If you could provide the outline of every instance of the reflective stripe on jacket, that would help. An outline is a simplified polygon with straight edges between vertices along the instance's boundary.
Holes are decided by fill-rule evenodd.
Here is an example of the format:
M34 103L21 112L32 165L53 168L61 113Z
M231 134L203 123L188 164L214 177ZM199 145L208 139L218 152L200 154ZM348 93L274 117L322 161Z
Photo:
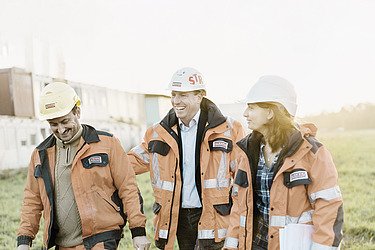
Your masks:
M268 249L279 249L279 229L291 223L313 224L314 228L312 236L313 245L311 249L337 249L342 239L343 217L343 203L340 190L338 186L338 174L330 154L324 146L315 139L316 127L312 124L303 126L291 136L288 146L281 152L270 192L270 212L268 236ZM251 249L253 233L253 221L256 216L254 196L254 187L261 137L259 133L254 132L238 142L234 150L237 160L238 167L233 187L233 206L230 217L230 225L224 248Z
M114 239L120 239L125 216L123 212L126 213L133 236L145 235L145 225L146 219L141 210L139 193L135 178L134 170L129 165L128 159L119 141L109 133L98 131L87 125L83 125L83 133L78 147L79 149L72 163L71 176L71 181L82 225L82 236L85 245L90 246L99 241ZM57 228L54 222L54 193L53 189L55 168L56 140L52 134L34 150L29 166L27 179L21 211L21 221L17 236L18 244L29 244L38 232L40 218L43 210L44 222L44 248L49 248L55 245L54 240Z
M201 104L201 110L200 123L203 116L206 120L200 150L200 169L196 169L196 180L201 180L196 184L202 203L202 213L198 228L198 239L214 239L218 243L225 238L227 230L229 213L231 208L230 197L230 192L232 175L231 168L234 169L234 160L232 152L233 144L245 135L242 126L239 122L224 117L212 102L204 98ZM149 171L155 199L153 210L155 214L154 222L155 240L166 239L167 243L165 249L173 249L177 228L182 186L180 163L180 151L178 133L178 121L173 108L160 123L151 127L146 131L143 142L128 153L131 164L135 170L136 174L140 174Z

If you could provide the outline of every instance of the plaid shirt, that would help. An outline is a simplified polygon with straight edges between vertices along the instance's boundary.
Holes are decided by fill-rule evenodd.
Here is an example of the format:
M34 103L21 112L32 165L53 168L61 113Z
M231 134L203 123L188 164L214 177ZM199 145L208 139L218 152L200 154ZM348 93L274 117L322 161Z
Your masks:
M270 201L270 191L273 179L274 171L274 166L277 161L279 155L275 156L270 168L267 168L263 152L265 144L261 144L261 148L257 171L255 192L256 194L256 206L260 214L257 221L256 227L254 230L254 236L253 240L254 244L263 248L267 249L268 241L269 213Z

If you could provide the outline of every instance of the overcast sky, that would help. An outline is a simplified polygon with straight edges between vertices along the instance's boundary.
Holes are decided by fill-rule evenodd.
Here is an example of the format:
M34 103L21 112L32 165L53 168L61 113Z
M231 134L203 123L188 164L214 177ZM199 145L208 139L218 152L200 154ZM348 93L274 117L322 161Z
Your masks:
M263 74L275 74L285 77L295 85L298 95L298 116L326 111L337 111L342 105L354 105L360 102L375 102L374 86L375 80L375 0L369 0L227 0L192 0L186 1L168 0L120 0L116 1L72 0L0 0L0 45L23 43L31 37L42 44L48 44L50 53L57 53L65 62L66 77L70 80L132 91L163 93L174 71L184 66L192 66L202 72L208 87L208 97L218 103L230 103L242 99L255 81ZM25 67L24 57L4 59L0 63L2 68L11 62L14 66ZM57 71L51 66L47 72L53 76ZM11 51L10 58L18 52Z

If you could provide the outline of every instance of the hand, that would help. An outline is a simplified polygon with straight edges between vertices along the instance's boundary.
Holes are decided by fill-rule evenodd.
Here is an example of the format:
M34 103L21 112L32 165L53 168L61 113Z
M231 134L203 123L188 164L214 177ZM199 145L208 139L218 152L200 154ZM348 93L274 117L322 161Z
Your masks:
M29 250L30 249L29 245L23 244L21 246L20 244L17 248L17 250Z
M148 250L150 247L151 243L147 238L146 236L137 236L133 238L133 245L135 249L144 250Z

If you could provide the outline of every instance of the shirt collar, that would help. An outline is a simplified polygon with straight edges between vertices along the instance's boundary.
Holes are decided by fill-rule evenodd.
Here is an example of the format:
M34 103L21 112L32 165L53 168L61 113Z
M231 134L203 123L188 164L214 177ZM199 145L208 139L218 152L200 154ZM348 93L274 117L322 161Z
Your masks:
M263 152L265 145L263 142L261 142L260 147L260 157L259 161L263 164L262 165L266 166L265 159L264 150ZM277 161L280 155L280 153L279 153L277 154L276 154L273 160L271 168L273 168L274 165Z
M198 123L199 118L201 111L199 108L198 112L197 112L189 123L189 127L190 127ZM180 128L183 128L188 126L185 126L181 120L182 119L178 119Z

